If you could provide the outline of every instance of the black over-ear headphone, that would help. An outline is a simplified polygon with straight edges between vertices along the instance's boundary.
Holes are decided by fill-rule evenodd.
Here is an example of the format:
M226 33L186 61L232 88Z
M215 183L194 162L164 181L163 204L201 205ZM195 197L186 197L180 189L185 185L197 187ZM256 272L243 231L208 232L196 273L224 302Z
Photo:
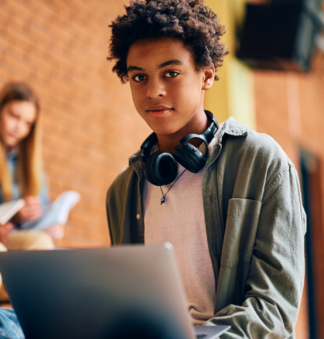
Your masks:
M152 133L144 142L141 147L142 160L142 165L144 169L144 175L149 182L156 186L160 186L167 185L173 182L176 178L178 170L178 163L188 170L193 173L197 173L205 166L208 155L208 146L219 127L218 122L211 112L205 111L206 114L211 123L205 132L201 135L193 134L188 135L182 138L179 145L177 145L172 156L170 153L158 151L151 154L152 147L156 145L158 141L156 134ZM199 139L206 144L206 149L205 155L197 148L188 142L193 139Z

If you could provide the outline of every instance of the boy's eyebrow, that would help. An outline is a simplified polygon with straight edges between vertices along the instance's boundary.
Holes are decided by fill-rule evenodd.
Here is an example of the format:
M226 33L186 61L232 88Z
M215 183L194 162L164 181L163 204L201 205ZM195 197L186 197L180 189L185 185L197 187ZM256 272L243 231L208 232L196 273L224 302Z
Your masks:
M176 59L172 59L172 60L167 61L158 66L159 69L163 68L170 65L183 65L183 64L180 60Z
M172 59L172 60L167 61L159 65L158 68L159 69L163 68L170 65L183 65L183 64L180 60L176 59ZM127 72L136 71L144 71L146 70L142 68L137 66L132 66L132 65L127 68Z
M127 72L134 71L144 71L146 70L137 66L130 66L127 68Z

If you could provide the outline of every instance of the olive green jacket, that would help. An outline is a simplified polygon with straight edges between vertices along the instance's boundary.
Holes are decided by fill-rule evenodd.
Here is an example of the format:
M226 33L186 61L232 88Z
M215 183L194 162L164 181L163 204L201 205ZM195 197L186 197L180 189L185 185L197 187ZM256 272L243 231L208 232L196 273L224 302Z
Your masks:
M304 279L304 235L306 231L306 216L303 208L298 177L295 167L281 148L271 137L249 130L231 118L223 124L218 144L215 151L208 160L204 176L202 189L208 246L215 275L216 287L215 315L205 325L231 325L231 330L221 338L295 338L294 331L302 294ZM107 195L107 216L112 244L144 243L144 228L142 199L141 195L145 179L140 163L140 152L130 157L130 165L118 176L109 189Z

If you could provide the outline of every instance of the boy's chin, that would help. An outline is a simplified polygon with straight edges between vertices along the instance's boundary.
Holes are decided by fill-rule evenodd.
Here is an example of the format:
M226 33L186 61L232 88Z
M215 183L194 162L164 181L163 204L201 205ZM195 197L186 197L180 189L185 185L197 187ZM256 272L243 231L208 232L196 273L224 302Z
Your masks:
M147 124L152 130L152 131L158 135L171 135L177 132L182 126L178 127L179 124L175 121L173 121L177 119L170 119L170 117L162 119L153 119L150 117L149 119L145 119Z
M178 127L180 128L175 128L175 126L166 127L160 126L154 126L153 128L151 127L154 133L158 134L156 135L171 136L175 134L180 130L182 126Z

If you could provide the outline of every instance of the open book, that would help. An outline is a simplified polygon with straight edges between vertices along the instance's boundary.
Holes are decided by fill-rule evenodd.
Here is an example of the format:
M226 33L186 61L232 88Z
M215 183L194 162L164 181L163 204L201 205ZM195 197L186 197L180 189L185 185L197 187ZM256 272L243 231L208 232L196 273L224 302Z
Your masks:
M42 216L38 219L34 221L26 221L21 224L21 228L24 229L43 230L49 227L59 224L64 225L67 221L70 210L73 208L80 199L80 194L77 192L72 190L70 191L66 191L61 194L56 200L48 205L43 212Z
M17 201L12 201L0 204L0 224L2 224L2 225L6 223L25 205L25 203L23 199L21 199Z

